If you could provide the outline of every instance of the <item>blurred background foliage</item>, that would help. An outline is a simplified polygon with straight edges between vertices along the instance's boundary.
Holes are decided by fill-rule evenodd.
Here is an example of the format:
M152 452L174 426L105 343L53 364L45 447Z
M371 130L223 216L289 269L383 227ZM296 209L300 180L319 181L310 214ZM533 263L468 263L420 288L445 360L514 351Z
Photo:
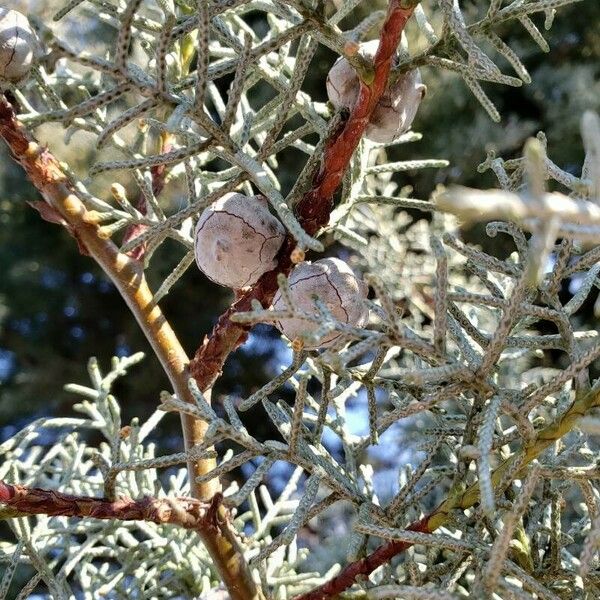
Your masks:
M157 404L159 390L169 387L165 377L119 295L101 271L89 258L79 255L74 242L63 229L44 222L26 203L40 199L2 145L0 153L0 441L32 419L51 414L67 414L74 399L63 391L64 383L86 381L85 363L92 354L105 364L113 356L144 350L148 358L115 388L126 419L149 414ZM550 53L544 54L522 27L512 24L502 37L516 49L532 76L533 84L517 88L489 84L484 87L502 114L502 123L494 124L458 76L450 72L425 68L422 75L429 91L412 128L423 133L422 141L390 149L390 159L445 158L451 162L447 169L402 173L398 181L401 187L412 186L414 198L426 199L437 184L454 182L477 187L495 186L491 173L479 174L476 169L491 148L506 157L519 153L526 138L542 129L547 135L551 158L561 166L577 174L583 157L579 131L579 120L585 109L600 110L600 2L587 0L560 10L549 34ZM190 356L231 299L230 291L213 284L192 268L161 304ZM285 346L271 327L264 326L254 329L249 343L230 358L215 393L246 396L277 372ZM56 130L36 133L77 172L84 173L90 149L78 135L69 146L62 146ZM61 25L73 46L79 47L100 36L105 27L81 18L81 8ZM320 48L303 88L318 100L325 100L325 76L335 57L328 49ZM65 3L54 0L11 0L8 5L48 23L57 8ZM155 288L181 257L166 245L148 275ZM168 418L173 427L161 441L165 446L180 447L176 418ZM479 0L462 0L460 5L474 16L483 12L489 3ZM487 245L502 243L485 237L480 228L467 233L471 241ZM385 0L365 2L363 12L385 7ZM287 186L291 185L300 165L290 164ZM246 417L254 420L253 432L261 425L256 412ZM341 25L351 28L360 10ZM593 296L587 314L592 319ZM502 69L509 74L510 66L503 64ZM425 3L428 13L434 3Z

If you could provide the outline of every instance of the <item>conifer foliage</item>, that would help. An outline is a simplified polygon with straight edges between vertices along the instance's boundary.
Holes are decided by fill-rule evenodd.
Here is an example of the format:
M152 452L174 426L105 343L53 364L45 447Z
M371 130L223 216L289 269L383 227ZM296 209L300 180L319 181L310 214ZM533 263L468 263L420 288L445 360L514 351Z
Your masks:
M157 411L123 423L113 384L143 359L142 355L88 362L89 385L67 385L79 398L73 417L37 419L0 445L0 516L13 535L0 543L0 599L43 593L53 598L191 598L245 600L532 598L596 598L600 596L600 474L595 458L600 397L598 328L586 326L579 313L600 286L600 118L590 111L581 116L585 162L577 175L552 161L543 132L527 141L521 157L502 158L491 152L478 168L495 173L498 189L480 190L449 186L422 200L400 185L403 172L448 166L443 157L391 162L392 147L421 140L410 127L426 97L422 68L451 70L461 78L493 122L502 118L486 91L490 84L520 86L531 82L526 65L502 37L509 28L523 28L543 51L548 49L544 34L568 0L477 0L477 18L467 18L459 0L388 0L357 23L351 19L367 0L69 0L55 16L56 25L36 21L7 8L0 15L0 135L42 198L34 204L44 219L66 228L81 252L100 265L117 288L169 377L170 390L156 390ZM289 350L278 375L244 396L211 401L211 391L231 353L247 342L255 324L275 324ZM197 331L198 344L189 357L159 305L196 268L233 291L231 304L209 331ZM86 173L77 173L48 147L44 132L59 123L71 144L94 140ZM79 13L92 16L113 32L102 45L81 46L58 27ZM338 55L318 101L303 86L320 44ZM462 240L463 225L483 222L488 237L502 236L511 253L500 259ZM161 455L151 440L167 412L181 416L181 451ZM239 416L260 403L280 437L260 440ZM145 277L164 248L178 248L179 263L153 290ZM277 489L266 486L272 472L285 473L286 483ZM282 388L295 391L292 405L280 399ZM380 457L385 449L394 455L391 470ZM231 473L241 467L245 479L232 482Z

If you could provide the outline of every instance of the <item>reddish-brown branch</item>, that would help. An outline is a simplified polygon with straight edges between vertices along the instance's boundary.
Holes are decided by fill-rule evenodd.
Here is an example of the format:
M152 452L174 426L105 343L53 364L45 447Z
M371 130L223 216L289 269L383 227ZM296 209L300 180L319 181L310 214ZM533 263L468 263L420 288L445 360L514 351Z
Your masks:
M152 187L152 191L155 197L159 196L164 187L168 169L167 165L163 164L159 164L150 168ZM124 244L144 233L148 228L146 224L139 223L128 227L125 232L123 239ZM160 153L167 153L171 151L173 147L172 140L172 135L168 133L162 133L160 140ZM145 242L138 245L127 254L137 260L142 260L146 252L147 243ZM142 191L140 191L135 207L142 215L146 215L148 211L148 203Z
M297 207L297 212L304 229L312 236L320 228L328 223L332 205L332 197L340 184L354 152L386 87L391 67L396 54L401 34L415 7L401 8L402 0L390 0L386 19L382 28L378 49L374 58L374 78L370 85L361 81L357 100L345 125L337 135L326 145L321 168L314 181L312 189L304 195Z
M306 232L312 235L328 223L333 204L333 196L340 184L354 152L358 145L371 116L386 87L390 71L403 30L414 9L415 2L411 7L403 8L407 0L390 0L387 15L381 31L380 42L374 61L374 78L370 84L361 81L358 98L348 118L326 143L321 167L314 179L312 187L301 199L296 208L297 217ZM269 306L277 289L277 274L282 273L287 274L291 268L290 253L296 244L289 235L281 250L277 267L264 275L250 290L246 292L221 316L210 335L206 337L190 363L190 371L201 390L208 390L218 377L228 355L245 341L249 327L232 322L231 317L235 312L249 311L253 299L258 300L265 308Z
M212 508L223 497L218 493L210 504L191 498L158 499L150 497L134 500L128 497L123 497L115 501L95 497L70 495L56 491L8 484L0 480L0 502L19 515L30 515L43 514L49 516L85 517L109 520L115 519L125 521L135 520L152 522L158 524L173 524L184 528L198 530L209 527L216 514Z
M399 541L390 541L378 547L375 551L363 558L348 565L336 576L324 584L300 596L298 596L292 600L325 600L333 598L353 585L358 577L368 577L373 571L413 545L412 543ZM407 530L422 533L429 533L428 525L429 517L424 518L410 526Z
M195 379L200 389L204 391L210 389L220 374L224 363L229 354L245 342L250 326L238 324L230 319L233 314L250 310L253 299L260 301L263 307L268 307L271 303L277 288L277 274L282 273L287 274L292 266L290 254L296 244L289 235L283 245L277 267L262 276L256 284L248 291L242 294L220 317L209 336L205 336L203 342L190 362L190 373Z

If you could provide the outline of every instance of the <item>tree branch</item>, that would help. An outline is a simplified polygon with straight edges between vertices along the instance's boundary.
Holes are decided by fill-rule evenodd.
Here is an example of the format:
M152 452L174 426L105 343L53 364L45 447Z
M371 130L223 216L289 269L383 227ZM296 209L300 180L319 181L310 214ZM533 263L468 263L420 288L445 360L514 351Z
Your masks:
M77 496L40 488L31 488L20 485L13 485L0 481L0 501L6 507L2 512L3 518L43 514L49 516L86 517L106 520L139 521L146 521L158 524L170 524L198 531L211 526L211 522L215 519L216 508L223 497L217 493L209 504L193 498L171 498L159 499L147 496L137 501L125 496L115 501L87 496Z
M112 241L102 236L93 212L88 211L77 195L75 188L62 170L58 161L47 148L41 147L30 133L17 119L9 102L3 95L0 99L0 135L8 145L16 161L21 164L30 180L40 193L58 220L63 221L78 242L102 268L118 289L147 338L170 380L175 393L181 400L195 403L188 388L188 358L174 332L159 308L153 301L153 295L147 283L141 263L121 253ZM216 526L204 529L200 533L213 560L230 592L232 600L261 600L263 596L254 583L245 561L235 532L230 523L226 509L219 505ZM216 464L212 458L188 461L189 480L192 495L202 501L208 501L221 490L217 479L198 485L195 478L212 470ZM181 417L185 448L189 449L203 440L208 424L183 413Z
M368 124L371 116L385 90L402 32L419 0L390 0L386 17L380 36L380 43L374 59L374 77L370 83L361 81L357 100L347 119L326 143L321 167L313 181L312 187L299 201L296 209L298 220L309 235L313 235L328 223L333 204L333 196L340 184L344 174ZM279 255L279 260L275 269L263 275L255 285L241 296L219 319L210 336L206 337L190 363L190 371L202 391L210 389L219 375L227 357L244 342L251 326L234 323L230 318L235 313L251 310L251 300L258 300L265 309L269 307L277 290L277 275L281 273L288 274L292 267L290 254L296 245L294 239L288 234Z

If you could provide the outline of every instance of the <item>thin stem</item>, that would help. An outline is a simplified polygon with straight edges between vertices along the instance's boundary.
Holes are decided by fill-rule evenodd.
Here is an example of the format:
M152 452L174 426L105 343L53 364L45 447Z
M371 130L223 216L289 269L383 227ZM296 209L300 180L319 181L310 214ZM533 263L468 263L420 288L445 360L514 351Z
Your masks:
M151 191L154 196L158 197L164 187L168 169L167 165L161 164L150 168L152 182L151 185ZM123 245L129 241L136 238L149 228L144 224L135 224L128 227L122 241ZM159 149L159 154L169 153L173 148L172 141L173 137L171 134L163 132L160 136ZM148 215L148 202L142 190L140 190L135 207L142 215ZM142 261L145 255L147 247L147 243L142 243L131 250L127 254L133 258Z

